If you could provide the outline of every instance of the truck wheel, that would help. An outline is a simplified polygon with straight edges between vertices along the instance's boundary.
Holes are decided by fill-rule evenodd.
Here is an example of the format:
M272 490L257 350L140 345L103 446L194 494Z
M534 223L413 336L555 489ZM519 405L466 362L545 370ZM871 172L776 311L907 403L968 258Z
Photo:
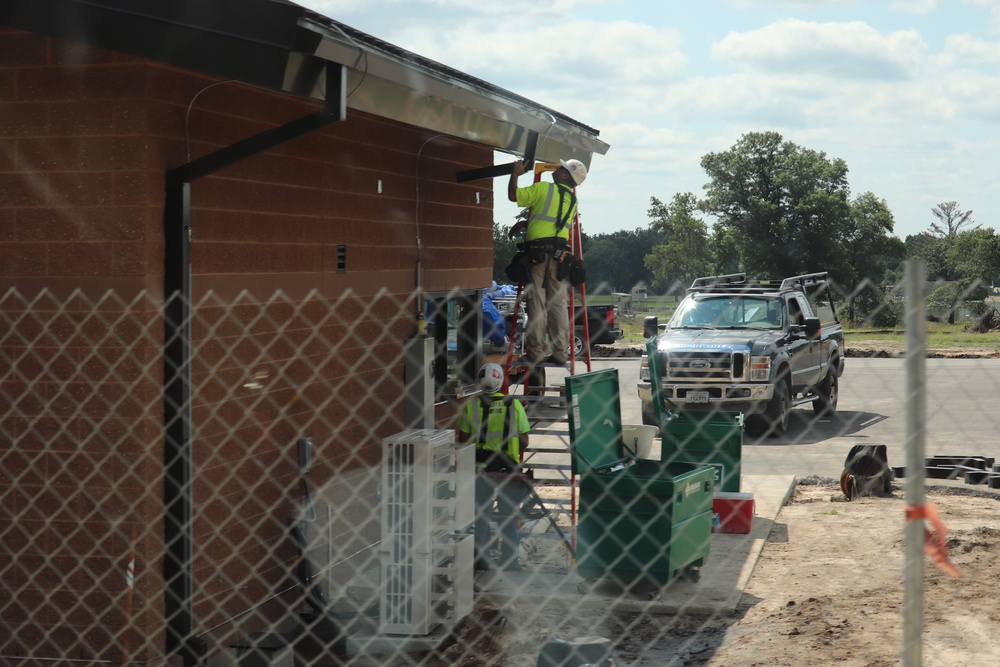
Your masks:
M832 416L836 413L839 395L839 379L832 365L823 381L817 386L816 391L818 397L812 404L814 412L820 418Z
M578 330L574 330L573 339L573 353L576 358L580 358L584 352L584 339L582 331Z
M775 387L775 393L766 408L763 418L766 434L773 437L785 434L788 426L791 407L791 401L787 385L784 380L779 380Z

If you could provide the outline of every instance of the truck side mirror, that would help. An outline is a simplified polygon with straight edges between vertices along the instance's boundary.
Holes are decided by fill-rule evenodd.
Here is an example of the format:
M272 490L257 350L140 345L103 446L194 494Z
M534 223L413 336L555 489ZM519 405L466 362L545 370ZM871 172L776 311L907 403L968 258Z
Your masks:
M815 340L820 338L821 334L821 325L820 318L816 317L807 317L805 320L805 335L808 340Z
M658 316L647 316L643 318L643 337L648 339L658 334Z

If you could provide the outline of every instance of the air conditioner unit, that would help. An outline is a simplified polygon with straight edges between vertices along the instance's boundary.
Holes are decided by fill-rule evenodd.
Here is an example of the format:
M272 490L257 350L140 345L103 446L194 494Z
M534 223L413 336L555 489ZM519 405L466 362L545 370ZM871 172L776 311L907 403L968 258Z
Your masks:
M472 610L474 542L470 529L475 517L475 453L473 444L459 445L454 442L454 430L410 429L383 440L381 485L380 610L380 632L387 634L427 635L443 623L455 623Z

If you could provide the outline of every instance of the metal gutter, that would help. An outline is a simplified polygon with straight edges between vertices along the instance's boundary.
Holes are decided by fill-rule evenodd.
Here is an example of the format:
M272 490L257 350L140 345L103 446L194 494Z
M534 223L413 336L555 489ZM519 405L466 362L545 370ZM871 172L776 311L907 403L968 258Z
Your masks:
M270 129L166 172L164 288L164 471L164 526L165 546L163 567L166 628L166 654L181 656L185 667L191 667L203 661L207 648L205 641L193 635L193 555L192 395L192 349L190 328L193 310L190 259L190 182L242 160L346 118L346 68L330 65L326 68L325 87L329 102L323 110L276 128Z

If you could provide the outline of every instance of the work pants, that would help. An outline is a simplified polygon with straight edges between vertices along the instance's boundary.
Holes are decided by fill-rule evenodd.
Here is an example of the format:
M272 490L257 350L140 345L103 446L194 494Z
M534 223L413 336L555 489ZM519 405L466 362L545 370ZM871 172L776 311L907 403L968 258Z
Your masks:
M517 523L521 503L525 495L522 481L512 475L504 473L487 473L479 472L476 477L475 495L476 499L476 518L474 528L475 557L477 562L490 563L488 552L491 535L490 520L493 514L494 501L498 508L498 515L501 567L517 561L519 542Z
M552 253L546 253L546 261L531 265L532 282L526 287L527 319L525 348L531 361L540 362L550 354L557 363L565 363L569 346L568 283L556 277L558 262L552 257ZM549 279L546 284L546 273Z

